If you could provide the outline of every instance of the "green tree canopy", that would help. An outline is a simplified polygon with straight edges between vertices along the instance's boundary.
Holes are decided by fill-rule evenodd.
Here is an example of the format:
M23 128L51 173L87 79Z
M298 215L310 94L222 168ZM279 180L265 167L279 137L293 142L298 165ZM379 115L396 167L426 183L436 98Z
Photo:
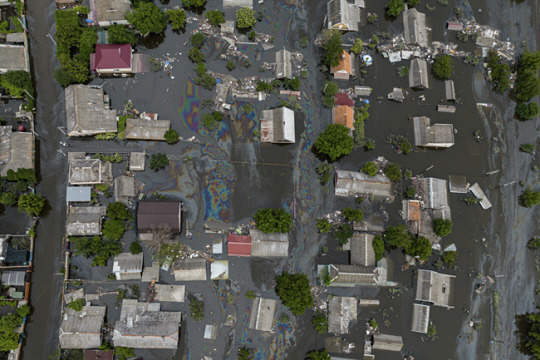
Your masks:
M443 263L449 267L453 267L455 266L456 258L456 251L446 251L444 252L443 253L441 259Z
M245 346L244 346L238 349L238 351L237 356L238 354L238 360L252 360L253 358L253 349Z
M530 358L535 360L540 359L540 312L535 313L527 314L525 318L528 322L529 328L528 327L527 337L524 342L527 349L534 355Z
M117 220L122 220L122 221L131 219L131 215L127 207L123 203L119 202L115 202L113 203L109 203L107 206L106 214L110 219Z
M302 273L298 274L291 274L287 272L284 272L280 275L276 276L276 285L275 290L284 305L295 315L302 315L305 311L307 309L313 306L313 298L311 294L311 289L307 275Z
M205 0L182 0L182 2L183 6L187 8L194 7L201 7L205 6L207 1Z
M253 27L256 24L255 11L249 8L245 7L244 8L238 9L236 12L236 26L240 29L248 29Z
M142 248L139 242L137 241L132 241L130 245L130 253L134 255L138 254L142 252Z
M193 47L200 48L206 39L206 35L205 34L201 32L197 32L191 36L191 43Z
M427 261L432 252L431 242L427 238L420 236L420 237L412 239L409 243L405 249L406 254L413 256L419 256L421 260Z
M0 76L0 85L8 92L10 96L20 98L24 96L26 90L30 89L31 92L33 92L33 88L30 73L22 70L18 70L16 71L10 71Z
M358 37L355 41L354 45L351 48L351 52L358 55L359 54L361 53L363 46L362 40L359 38Z
M326 349L322 350L314 351L309 352L306 356L306 360L330 360L331 358Z
M114 349L114 354L116 359L119 360L125 360L129 358L131 358L135 356L135 352L133 348L127 347L115 346Z
M125 26L116 24L111 26L107 27L107 31L108 41L111 44L131 44L132 46L136 44L137 40L134 34L129 30Z
M331 228L331 224L326 218L316 219L316 226L317 230L321 233L326 233L330 232Z
M186 14L184 10L180 9L169 9L165 11L165 15L167 16L168 20L171 24L171 28L174 30L178 30L183 29L185 28L186 18Z
M519 198L519 204L524 207L532 207L540 203L540 191L534 190L527 188L522 193Z
M165 168L165 167L169 165L169 161L166 155L167 154L159 153L154 153L156 154L152 154L149 165L150 170L158 171Z
M150 2L141 2L134 10L127 15L128 22L134 26L136 30L140 32L144 37L150 33L160 34L164 30L167 24L167 18L160 8Z
M411 236L408 232L406 226L402 224L395 226L391 226L387 228L384 234L384 240L387 246L391 248L406 248L409 244L411 240Z
M175 130L171 129L169 129L166 133L165 131L164 137L167 143L170 144L176 144L179 140L179 135Z
M343 125L337 124L330 124L322 134L317 139L314 145L315 149L321 154L327 156L332 162L343 156L347 155L352 151L354 144L353 138L349 136L349 128Z
M323 88L322 93L326 96L334 96L338 93L339 89L339 88L336 82L332 81L326 81Z
M116 241L120 240L125 232L125 227L124 223L120 220L107 219L103 224L103 230L102 228L103 238L111 240Z
M220 10L211 10L207 12L206 11L205 16L213 26L218 26L226 21L225 18L224 12Z
M73 246L73 251L76 256L83 256L86 258L92 258L92 266L107 266L108 259L121 253L122 249L121 245L115 241L108 241L104 240L99 236L95 236L93 237L73 237L69 239Z
M39 216L41 213L45 205L45 199L39 194L34 194L30 193L28 194L24 194L19 197L18 206L19 211L25 212L30 216Z
M314 328L317 332L322 334L328 332L328 318L325 312L321 310L317 310L314 314L312 318L312 323Z
M433 222L433 229L436 235L443 237L451 233L452 231L452 226L453 224L451 220L445 219L434 219Z
M454 71L453 66L453 61L449 55L439 55L435 57L435 59L432 68L432 70L435 76L440 79L450 79Z
M361 171L367 174L371 177L376 175L378 171L378 166L373 162L367 162L362 166Z
M515 91L515 96L518 101L525 102L529 101L534 97L540 93L540 80L538 77L538 71L540 64L540 51L533 52L525 51L521 56L518 63Z
M361 209L355 209L348 207L346 208L345 208L341 211L343 216L348 220L346 221L354 221L358 222L363 220L363 213Z
M384 172L387 177L391 180L394 181L398 181L402 179L402 174L401 169L399 165L395 163L390 163L384 168Z
M529 102L531 103L521 103L517 104L516 109L516 115L521 119L525 120L529 120L539 115L540 111L540 107L534 102Z
M382 260L385 250L384 242L382 236L378 235L376 235L373 240L373 248L375 253L375 257L376 261Z
M353 236L353 229L352 225L348 224L342 224L334 233L334 235L340 245L344 245L348 243L349 239Z
M257 211L254 217L256 223L256 227L264 233L271 233L275 232L284 233L288 233L291 229L292 221L292 217L290 213L285 210L280 208L276 209L272 208L266 209L261 209Z
M391 0L387 3L386 7L386 11L388 15L392 17L396 17L400 15L400 14L404 9L404 5L405 7L403 0Z
M322 64L328 67L336 66L339 65L341 56L343 52L343 48L341 42L341 33L337 30L325 30L323 33L323 44L322 42L323 51Z

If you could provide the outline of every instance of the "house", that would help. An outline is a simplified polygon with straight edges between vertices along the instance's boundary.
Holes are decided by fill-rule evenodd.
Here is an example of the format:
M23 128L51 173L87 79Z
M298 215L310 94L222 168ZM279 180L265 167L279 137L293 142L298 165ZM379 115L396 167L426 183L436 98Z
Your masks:
M91 201L91 197L92 187L88 186L68 186L66 190L66 201L67 203L76 202L89 202Z
M418 272L416 292L415 300L429 302L437 306L452 308L453 302L455 277L454 275L444 274L429 270L419 269Z
M135 178L132 176L127 176L123 175L118 177L114 180L114 197L116 202L120 202L128 206L130 198L132 198L136 195L135 190Z
M192 258L190 259L183 259L175 261L172 265L172 272L176 281L207 281L207 273L206 260L202 258Z
M90 349L100 347L102 342L102 331L106 310L106 306L88 306L84 306L80 312L73 309L66 308L61 321L59 332L59 337L60 347L64 349Z
M289 235L284 233L264 233L257 229L250 229L251 245L251 257L288 257L289 239Z
M0 176L4 177L7 176L7 172L10 170L16 171L20 169L35 169L35 140L33 132L12 131L12 126L0 126Z
M355 85L355 95L358 96L370 96L370 95L373 90L373 88L366 86Z
M354 100L350 98L348 94L346 93L339 93L335 95L335 105L337 106L341 106L345 105L350 107L354 107Z
M281 107L270 110L263 110L261 121L261 142L278 143L295 143L295 116L294 111L286 107Z
M92 185L104 183L112 183L112 164L108 162L104 162L99 159L73 158L69 163L69 172L68 177L70 185Z
M413 182L422 201L422 207L424 208L441 211L442 218L450 219L450 208L448 202L448 197L447 190L448 188L446 180L434 178L423 178L413 181Z
M70 206L66 222L67 234L69 236L82 236L101 235L102 218L106 215L106 206Z
M455 88L453 80L445 80L445 96L447 101L455 101Z
M455 193L466 194L469 189L469 184L468 184L465 176L459 175L449 175L449 181L448 179L449 189L450 193Z
M120 318L115 324L112 339L115 347L121 346L135 348L170 349L176 349L178 345L182 312L169 312L161 311L161 303L154 303L138 302L138 300L124 299L122 303Z
M223 0L223 7L247 7L251 9L253 8L253 0Z
M90 54L90 69L99 75L108 74L127 74L132 73L132 49L130 44L95 44L95 53Z
M439 148L448 148L454 145L454 132L452 124L437 124L431 125L430 118L424 116L413 118L415 139L415 145L420 147Z
M341 170L336 170L335 183L335 196L360 196L365 194L370 195L376 198L387 200L391 203L394 199L394 195L391 181L384 175L379 174L372 177L369 177L366 173Z
M4 74L10 71L19 71L17 70L29 71L29 65L28 60L27 51L24 45L12 45L0 44L0 74Z
M478 199L481 206L484 210L486 210L492 207L491 203L484 192L480 187L478 183L476 183L472 185L470 189L474 196Z
M155 287L155 294L154 301L161 302L185 302L185 285L156 284Z
M352 59L350 54L343 49L339 62L338 66L331 66L330 72L334 75L334 79L347 80L353 74L352 65Z
M330 299L328 309L328 333L341 334L348 334L351 322L355 322L357 319L357 300L353 297L334 296Z
M106 27L112 25L130 25L126 18L131 8L131 2L128 0L90 0L90 11L87 17L94 23L101 27Z
M147 234L152 235L160 226L164 226L173 234L180 233L182 228L181 224L182 218L182 203L178 201L140 201L138 205L137 214L137 227L139 234ZM149 236L143 236L140 238L146 240Z
M413 309L412 318L411 331L419 333L426 334L428 329L429 322L430 316L430 306L422 304L413 303Z
M104 133L117 133L116 110L109 109L109 97L104 95L104 89L77 84L68 86L65 90L65 100L67 124L67 132L68 136L91 136Z
M338 265L332 264L330 265L326 265L329 276L330 286L353 287L356 285L368 285L385 286L389 285L387 274L387 270L383 267L369 267L354 265Z
M274 317L277 305L277 301L273 299L262 298L260 297L255 297L252 302L251 313L249 321L248 327L255 330L264 331L268 332L272 330Z
M327 3L327 9L328 29L335 29L345 31L358 31L360 20L360 11L357 7L350 3L346 0L332 0Z
M290 51L283 49L284 50L277 51L275 56L276 60L276 73L275 77L278 79L284 79L282 78L292 79L293 77L292 70L292 66L291 55Z
M130 253L122 253L114 257L113 262L113 266L112 273L115 274L117 280L140 280L142 272L143 266L143 252L134 255Z
M425 89L429 89L428 73L427 62L422 59L416 58L411 61L409 73L409 86L414 89L422 90Z
M404 35L406 44L411 45L417 45L421 47L427 48L429 44L428 41L428 33L426 25L426 18L425 14L420 12L415 8L409 9L405 8L403 12Z
M349 239L350 253L350 263L353 265L357 265L361 266L372 267L376 266L376 262L375 253L373 246L373 240L375 236L371 234L363 233L356 233Z
M462 31L463 29L463 24L454 22L448 22L447 20L447 29L450 31Z
M126 124L125 135L126 139L141 140L146 140L165 141L165 133L169 130L171 126L171 122L168 120L157 120L135 119L127 119Z
M130 152L129 165L129 171L144 171L145 167L145 158L146 154L143 152L132 152L131 154Z
M399 352L403 346L403 341L401 336L398 336L383 334L374 335L373 350L383 350Z
M442 240L440 236L436 235L433 229L433 224L434 212L430 211L422 211L420 208L420 201L407 199L402 201L402 216L405 221L407 221L407 225L408 231L415 235L422 236L428 238L432 244L438 243Z
M114 356L114 351L112 350L84 350L82 360L113 360Z
M354 108L346 105L340 106L334 106L332 110L332 124L338 124L343 125L349 128L349 129L354 130Z
M252 241L251 236L247 236L232 234L228 235L228 256L236 256L247 257L251 256L251 243Z

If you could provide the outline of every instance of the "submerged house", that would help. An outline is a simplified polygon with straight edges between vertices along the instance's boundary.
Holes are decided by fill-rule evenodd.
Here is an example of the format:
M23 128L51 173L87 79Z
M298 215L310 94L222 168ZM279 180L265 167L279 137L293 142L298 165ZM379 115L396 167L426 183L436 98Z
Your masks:
M7 176L7 172L10 170L16 171L20 169L35 169L35 138L33 132L12 131L12 126L0 126L0 176L4 177Z
M454 145L454 130L452 124L435 124L431 125L430 118L424 116L419 117L414 117L413 120L414 125L415 145L420 147L439 148L448 148Z
M139 254L123 253L115 256L113 260L113 264L112 273L115 274L117 280L140 280L141 278L143 267L143 252L137 253Z
M386 200L392 202L394 198L394 195L391 181L384 175L379 174L371 177L366 174L361 172L357 172L341 170L336 170L335 183L335 196L354 196L369 195L375 198Z
M252 302L251 313L248 325L249 328L256 330L270 332L273 326L274 315L277 307L277 301L274 299L270 299L258 297L255 297Z
M175 281L207 281L207 271L206 260L203 258L193 258L191 259L182 259L175 261L172 265L172 271Z
M250 229L251 245L251 257L288 257L289 239L289 235L285 233L264 233L257 229Z
M365 233L356 233L349 239L350 255L350 262L352 265L356 265L368 267L376 267L376 261L375 252L373 246L373 240L375 236L371 234Z
M127 19L127 15L131 9L131 2L128 0L90 0L90 4L88 18L99 26L104 27L112 25L129 25Z
M416 58L411 61L409 73L409 86L414 89L422 90L425 89L429 89L428 71L427 62L422 59Z
M327 269L321 271L328 271L330 286L349 287L353 287L357 285L388 286L392 286L394 284L388 282L387 269L383 267L371 267L355 265L338 265L332 264L323 266Z
M422 200L421 204L423 208L432 210L436 218L451 219L451 213L448 201L448 184L447 180L434 178L423 178L414 181L413 183L417 189L418 194Z
M327 3L327 17L328 21L327 25L328 29L335 29L345 31L358 31L359 27L360 19L360 12L359 8L345 0L332 0Z
M283 106L283 107L270 110L263 110L261 121L261 142L278 143L295 143L295 115L293 110Z
M347 51L343 50L339 62L338 66L331 66L330 72L334 75L334 79L348 80L353 73L352 62L352 57Z
M453 80L445 80L445 96L447 101L455 101L456 98L455 93L455 86Z
M290 51L284 49L276 52L276 71L275 76L277 79L281 79L285 78L292 79L293 77L292 70L292 66L291 55Z
M398 336L383 334L374 335L373 350L382 350L398 352L403 348L403 341L401 336Z
M114 181L114 197L116 202L121 202L127 206L129 204L129 200L136 195L135 190L135 178L132 176L127 176L123 175L118 177Z
M66 308L62 318L59 330L59 337L60 347L64 349L90 349L100 347L102 342L102 331L106 310L106 306L83 306L82 311L75 311L74 309Z
M330 299L328 309L328 333L341 334L349 334L349 327L351 323L357 320L357 300L353 297L334 296Z
M428 329L430 316L430 306L422 304L413 303L413 309L412 318L411 331L419 333L426 334Z
M122 303L120 318L115 324L112 339L115 347L145 348L160 349L177 349L182 315L182 312L169 312L161 311L161 303L154 303L138 302L138 300L124 299Z
M68 180L70 185L92 185L104 183L112 183L112 164L109 162L104 162L99 159L94 159L82 157L78 157L78 155L74 155L69 164ZM68 157L71 157L72 152Z
M343 125L347 127L353 131L354 129L354 108L346 105L338 106L333 107L332 112L332 124L338 124Z
M66 222L67 234L69 236L82 236L101 235L101 230L102 220L106 213L106 206L70 206Z
M14 45L0 44L0 74L8 73L6 72L11 71L19 71L17 70L29 71L29 65L28 61L27 50L24 45Z
M426 17L424 13L418 12L416 8L408 9L406 8L403 12L404 35L406 44L413 45L417 45L424 48L428 47L428 33L426 25Z
M117 133L116 110L109 109L109 97L104 94L103 89L79 84L68 86L65 90L65 100L67 124L67 132L68 136L91 136L104 133Z
M182 228L181 224L182 218L182 203L178 201L140 201L138 205L137 214L137 228L141 240L149 240L153 238L153 233L161 229L167 231L171 234L176 234L180 233Z
M130 44L95 44L95 53L90 54L90 69L99 75L104 74L113 74L117 73L122 74L132 73L132 50Z
M171 122L168 120L150 120L144 119L138 118L140 119L127 119L126 122L125 135L126 139L139 140L144 140L165 141L165 133L169 130L171 126Z
M416 292L415 300L429 302L437 306L452 308L453 306L453 302L455 277L454 275L444 274L429 270L419 269L418 272Z

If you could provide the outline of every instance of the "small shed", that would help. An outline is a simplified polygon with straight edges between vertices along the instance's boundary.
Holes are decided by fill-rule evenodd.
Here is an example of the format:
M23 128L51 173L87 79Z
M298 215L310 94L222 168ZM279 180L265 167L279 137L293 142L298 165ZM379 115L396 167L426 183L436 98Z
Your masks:
M207 281L207 271L206 260L203 258L193 258L191 259L183 259L175 261L172 266L172 272L176 281Z
M448 22L446 23L448 31L462 31L463 29L463 24L454 22Z
M290 51L284 49L276 52L276 73L275 77L278 79L286 78L291 79L293 78L292 72L292 68L291 55Z
M102 219L106 213L106 206L70 206L66 222L66 230L68 236L77 236L100 235L101 231Z
M447 105L437 105L436 109L437 109L438 112L451 113L455 113L457 109L455 106Z
M376 262L375 253L373 246L373 240L375 236L371 234L363 233L357 233L352 236L349 240L351 254L350 255L351 259L350 260L351 264L355 265L366 266L376 266Z
M358 31L360 20L360 9L346 0L330 0L327 4L327 25L328 29L335 29L343 31Z
M401 336L397 336L384 334L374 335L373 350L382 350L400 352L403 346L403 341Z
M454 133L452 124L437 124L431 125L430 118L424 116L413 118L415 139L415 145L420 147L439 148L448 148L454 145Z
M353 297L334 296L329 300L328 325L328 332L336 334L349 334L349 325L357 320L357 300Z
M135 190L135 178L132 176L124 176L126 175L117 177L114 181L114 196L116 202L120 202L126 205L130 204L128 200L136 195Z
M251 257L288 257L289 239L289 235L284 233L264 233L257 229L250 229L250 235L252 240L251 245Z
M417 280L416 295L415 299L418 301L423 301L435 304L433 305L451 308L453 303L455 277L454 275L444 274L429 270L419 269Z
M185 285L184 285L155 284L155 296L154 300L158 302L185 302Z
M211 263L211 280L228 280L229 278L229 264L228 260L216 260L212 262Z
M391 181L385 175L379 174L371 177L364 173L342 170L336 170L335 181L335 196L352 196L356 197L365 194L374 196L376 198L387 200L391 202L394 198L394 194Z
M248 326L249 328L261 331L271 331L273 326L273 320L277 305L277 301L273 299L262 298L257 296L252 303L251 313Z
M102 332L107 306L84 306L80 312L73 309L66 308L63 315L59 330L59 337L60 347L64 349L88 349L101 347L102 341Z
M209 340L215 340L217 337L217 327L214 325L207 324L205 327L204 336L203 334L204 339Z
M406 44L413 45L417 45L421 47L427 48L429 44L428 43L428 33L426 25L426 18L425 14L420 12L415 8L407 9L407 6L403 12L404 35Z
M347 127L352 130L354 130L354 109L350 106L342 105L344 106L337 106L333 107L332 112L332 124L336 124L343 125Z
M247 257L251 256L251 240L252 242L251 236L238 235L234 234L230 234L228 237L228 256L234 256Z
M143 266L143 252L134 255L130 253L122 253L114 257L113 264L112 273L115 274L117 280L140 280L142 272Z
M405 97L404 94L403 90L400 88L393 88L393 91L387 95L388 99L391 100L401 103L403 103Z
M412 322L411 327L411 331L419 333L426 334L428 329L430 314L430 306L422 304L413 303Z
M261 142L278 143L295 143L295 115L293 110L283 106L283 107L270 110L263 110L261 121Z
M470 189L474 196L480 200L480 204L484 210L486 210L492 207L492 206L486 195L480 187L478 183L476 183L472 185Z
M455 95L455 88L453 80L445 80L445 96L447 101L455 101L456 96Z
M88 18L96 22L98 26L104 27L117 24L122 25L127 25L129 24L126 18L131 8L131 2L128 0L90 0L90 13L88 14Z
M339 60L339 64L336 66L331 66L330 71L334 76L334 79L347 80L353 74L352 57L347 51L343 50L343 51Z
M26 271L3 271L1 275L1 285L4 286L23 286L25 285L25 281Z
M92 187L86 186L68 186L66 190L66 202L70 203L73 202L90 202L91 200L91 195Z
M422 90L425 89L429 89L428 71L427 62L422 59L416 58L411 61L409 73L409 86L414 89Z
M132 171L144 171L145 167L145 161L146 153L142 152L132 152L131 154L130 152L129 165L129 170Z
M450 194L451 193L458 193L463 194L467 193L468 189L468 185L465 176L457 175L449 175L449 182L448 180Z
M360 96L370 96L370 95L373 90L374 89L368 86L363 86L355 85L355 95Z

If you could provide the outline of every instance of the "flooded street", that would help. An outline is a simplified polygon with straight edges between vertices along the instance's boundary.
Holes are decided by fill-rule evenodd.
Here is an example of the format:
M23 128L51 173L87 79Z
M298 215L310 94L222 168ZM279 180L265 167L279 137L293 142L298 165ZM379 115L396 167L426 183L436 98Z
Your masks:
M160 59L173 58L170 78L163 71L140 74L133 78L95 79L92 84L101 85L110 97L112 109L121 109L129 99L139 111L158 112L160 119L169 120L183 139L196 138L171 146L164 143L114 140L107 142L90 139L66 139L59 127L65 127L64 92L52 77L57 65L54 43L45 35L54 35L54 3L29 1L27 17L37 102L36 132L39 136L35 163L39 177L38 191L47 197L49 207L38 223L31 297L32 309L22 359L44 359L57 348L62 280L58 272L62 264L65 227L66 152L73 151L166 153L175 160L164 172L146 171L137 176L144 184L144 194L159 192L169 199L182 200L187 210L187 225L192 236L181 240L198 251L224 236L204 233L203 224L209 220L219 220L234 225L249 222L256 211L264 207L283 207L295 215L288 260L229 258L230 281L186 283L186 292L202 294L205 301L205 318L199 323L185 315L181 325L181 337L177 353L144 352L145 359L199 359L204 355L219 359L236 359L236 348L244 343L256 348L256 359L303 359L307 351L324 347L324 336L315 332L311 324L311 310L293 322L276 322L274 335L247 330L251 301L244 296L249 289L264 297L276 298L273 276L284 270L307 273L314 285L316 264L345 263L348 256L342 251L336 251L337 241L316 232L315 219L348 206L356 207L354 198L335 198L333 184L320 186L314 169L320 162L311 151L312 144L331 121L331 111L321 106L321 89L326 78L318 69L320 53L312 41L320 31L326 12L326 1L305 0L301 7L268 0L254 8L265 13L265 19L256 25L256 31L274 35L274 48L263 52L259 46L251 69L237 68L230 75L272 77L257 70L263 61L273 62L276 49L300 50L307 62L308 80L302 80L301 110L296 112L296 144L287 145L262 144L253 137L262 110L274 107L286 97L270 96L263 102L235 99L230 116L213 134L201 125L202 101L215 95L193 84L193 65L187 58L184 44L196 24L189 24L185 33L176 34L168 28L161 42L138 47L137 51ZM358 171L362 164L382 156L417 175L448 179L448 175L466 175L468 184L480 183L494 207L485 211L478 205L469 207L460 201L461 194L449 194L454 230L442 243L443 248L453 243L457 245L457 276L453 310L431 307L431 317L439 337L433 343L410 331L412 306L416 274L413 270L401 271L404 256L396 250L389 255L395 264L394 280L399 283L403 294L393 298L386 288L329 288L327 293L382 300L379 307L359 308L358 321L345 337L362 347L366 320L376 318L383 333L403 336L405 346L401 354L412 354L417 360L446 359L482 359L483 354L492 354L491 359L526 359L517 349L515 315L534 310L534 255L524 246L538 228L538 209L518 207L517 198L523 188L513 181L524 180L534 188L539 184L538 174L530 170L539 160L518 151L520 144L538 142L539 120L520 122L512 118L515 104L506 96L495 95L484 78L482 66L473 67L456 58L454 79L457 96L464 101L455 114L437 113L435 107L444 97L444 82L430 77L430 90L417 92L408 88L408 80L397 77L397 67L410 64L407 60L393 64L377 53L363 83L374 88L370 98L370 116L365 125L366 137L376 140L375 151L357 150L333 164L338 169ZM468 6L466 1L457 1L467 15L474 15L479 23L501 29L501 41L508 37L518 46L524 40L529 48L538 48L538 1L478 0ZM436 123L452 123L457 130L454 146L444 151L414 149L409 155L398 154L386 141L387 135L400 134L414 142L412 117L426 115ZM470 52L476 48L471 42L463 44L444 25L452 17L455 1L447 5L428 12L422 4L418 9L426 13L433 40L456 43ZM379 14L379 25L363 25L357 35L365 42L376 32L402 33L401 17L389 23L383 19L385 1L366 0L367 11ZM360 206L366 217L385 218L385 227L400 223L402 190L391 205L365 202ZM224 62L218 60L223 45L208 39L204 46L210 70L226 73ZM410 93L402 105L385 99L394 86L404 88ZM494 278L496 283L477 294L478 273ZM217 341L202 340L205 324L218 325ZM500 292L497 330L493 323L492 291ZM99 279L111 272L109 267L86 273L82 270L77 276ZM119 314L111 297L107 321L112 324ZM396 353L376 352L377 360L397 359ZM233 313L238 318L236 327L221 325ZM190 311L187 302L165 309ZM221 1L209 0L206 9L221 8ZM476 103L492 103L494 108L478 111ZM308 35L310 46L299 49L298 41ZM482 321L482 328L476 331L469 326L469 321ZM136 237L132 230L123 237L127 245ZM478 129L485 140L477 143L472 134ZM288 311L279 303L276 319ZM332 250L326 256L319 255L324 244ZM113 291L117 285L111 282L100 285ZM247 45L240 50L253 55L255 50ZM90 270L86 258L76 264ZM254 106L252 111L243 111L246 102ZM343 38L345 43L357 34L347 34ZM171 0L169 7L181 4L179 0ZM419 95L425 95L427 101L419 103ZM501 170L488 177L486 172Z

